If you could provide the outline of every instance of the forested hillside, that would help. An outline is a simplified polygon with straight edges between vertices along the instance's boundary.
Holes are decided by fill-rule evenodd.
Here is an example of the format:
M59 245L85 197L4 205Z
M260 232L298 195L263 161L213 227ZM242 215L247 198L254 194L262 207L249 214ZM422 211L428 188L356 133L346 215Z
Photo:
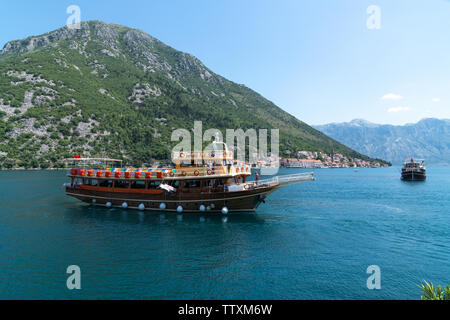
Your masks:
M172 131L177 128L192 128L195 120L203 120L204 128L233 129L263 128L267 129L280 128L281 155L291 155L300 150L324 151L329 153L333 150L352 157L367 158L339 143L290 115L257 93L244 86L232 82L214 73L193 56L176 50L143 32L118 25L95 21L83 22L80 30L72 30L65 27L49 33L7 43L0 53L0 166L5 167L44 167L59 166L61 159L77 154L88 156L106 156L126 159L126 163L138 165L151 160L169 158L171 147L175 144L170 141Z

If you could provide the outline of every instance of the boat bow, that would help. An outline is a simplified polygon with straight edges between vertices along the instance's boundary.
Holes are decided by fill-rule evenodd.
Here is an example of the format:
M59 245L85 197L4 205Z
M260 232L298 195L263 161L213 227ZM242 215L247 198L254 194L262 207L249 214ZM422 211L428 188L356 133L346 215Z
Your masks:
M270 186L274 186L281 187L288 184L304 182L309 181L314 181L315 179L314 173L310 172L311 173L303 173L286 175L276 176L271 178L258 181L249 182L248 185L250 185L256 187L260 187L269 185Z

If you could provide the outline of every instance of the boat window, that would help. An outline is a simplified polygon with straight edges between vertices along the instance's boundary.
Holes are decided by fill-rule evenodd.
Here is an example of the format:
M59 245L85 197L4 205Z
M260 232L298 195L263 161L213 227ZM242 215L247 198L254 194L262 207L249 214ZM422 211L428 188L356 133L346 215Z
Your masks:
M173 181L168 181L168 182L167 184L175 188L178 188L180 184L178 180L171 180Z
M145 189L145 181L137 180L139 181L132 181L131 184L131 188L136 189Z
M161 181L150 181L148 185L148 188L151 189L157 189L161 183Z
M209 179L205 180L204 181L204 187L212 187L213 183L213 180Z
M88 179L86 184L90 186L96 186L98 185L98 181L95 179Z
M184 182L184 188L199 188L200 186L200 180L189 180Z
M183 161L180 163L180 167L191 167L192 165L190 160L185 161L187 160Z
M106 187L111 188L112 186L112 180L101 180L99 184L99 186L104 187Z
M129 186L129 181L125 180L116 180L115 183L115 188L128 188Z

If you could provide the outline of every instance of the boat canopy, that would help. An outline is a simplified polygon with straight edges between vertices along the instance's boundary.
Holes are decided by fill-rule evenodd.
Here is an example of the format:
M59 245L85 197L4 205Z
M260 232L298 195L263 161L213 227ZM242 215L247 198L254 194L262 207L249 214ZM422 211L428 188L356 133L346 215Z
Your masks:
M119 159L103 158L68 158L63 160L65 164L76 164L79 166L84 166L96 164L105 165L103 166L107 167L108 163L111 164L116 163L120 163L120 167L122 167L122 162L124 161Z

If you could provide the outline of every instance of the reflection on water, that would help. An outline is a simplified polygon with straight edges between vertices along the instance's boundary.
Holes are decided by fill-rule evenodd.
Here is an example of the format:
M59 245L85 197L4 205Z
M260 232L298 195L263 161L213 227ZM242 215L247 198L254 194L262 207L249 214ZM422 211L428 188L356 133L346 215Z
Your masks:
M66 207L66 213L69 217L69 221L78 224L91 219L102 221L106 221L119 223L157 225L163 223L170 223L181 222L189 224L209 223L214 224L222 224L223 222L232 223L249 223L260 224L265 222L265 219L270 218L270 215L261 215L253 213L231 213L225 216L219 213L185 213L181 214L146 211L144 212L136 210L128 210L117 208L106 208L93 205L87 205L80 203Z

